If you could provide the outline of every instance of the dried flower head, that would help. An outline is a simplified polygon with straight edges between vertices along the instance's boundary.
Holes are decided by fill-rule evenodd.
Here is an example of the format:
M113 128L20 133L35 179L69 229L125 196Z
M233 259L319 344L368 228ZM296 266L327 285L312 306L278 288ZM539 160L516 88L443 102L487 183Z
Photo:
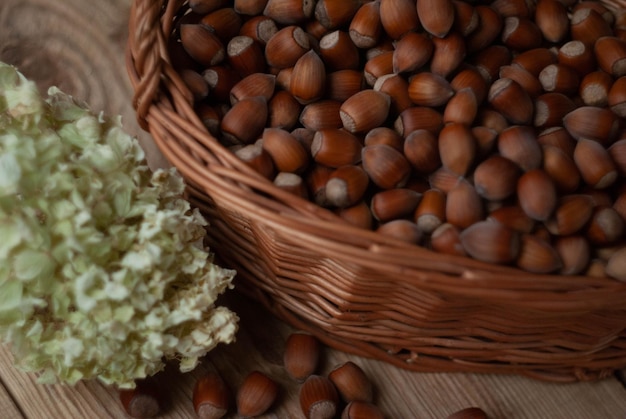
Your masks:
M38 372L40 381L46 383L60 381L72 384L79 380L96 378L106 383L131 388L135 379L154 374L163 368L165 359L178 358L182 371L194 369L199 359L219 343L234 341L238 317L226 308L215 305L216 297L231 286L235 271L222 268L213 263L213 254L199 244L205 236L206 220L182 198L184 182L174 169L150 171L138 142L123 131L120 118L108 119L91 111L52 86L44 98L34 85L12 66L0 62L0 261L0 336L11 348L17 365L25 370Z

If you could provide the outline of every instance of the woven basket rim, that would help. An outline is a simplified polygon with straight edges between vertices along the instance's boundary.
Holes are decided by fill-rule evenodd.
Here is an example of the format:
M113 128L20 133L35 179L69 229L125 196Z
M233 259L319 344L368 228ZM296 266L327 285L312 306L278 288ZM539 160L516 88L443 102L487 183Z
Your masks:
M134 0L130 14L126 64L134 94L133 103L140 126L151 134L161 152L186 180L191 203L205 212L219 215L223 211L246 231L255 229L280 238L279 242L263 237L255 237L260 251L268 253L277 249L287 254L287 260L276 266L270 261L247 260L231 252L254 291L254 296L273 312L295 327L312 332L330 346L360 355L380 359L394 365L425 371L488 371L521 374L540 379L563 382L603 378L616 367L626 366L626 357L617 353L624 346L626 283L610 278L597 278L583 275L533 274L511 266L493 265L465 257L445 255L350 225L330 211L280 189L248 167L208 132L193 109L191 94L170 62L167 46L177 17L183 12L186 0ZM354 342L359 333L352 325L371 319L368 313L341 309L343 303L357 307L385 304L367 294L378 274L389 283L389 278L402 289L409 288L440 298L464 301L470 306L493 303L514 313L525 321L550 322L557 318L585 318L584 325L573 325L573 347L585 348L580 340L601 338L596 348L587 350L573 367L569 363L581 354L553 353L555 347L533 353L538 343L509 352L504 361L486 366L474 358L489 351L477 348L487 343L461 337L449 348L452 354L462 352L471 355L462 359L437 357L425 346L420 346L422 352L397 353L393 348L401 339L385 337L386 346ZM291 283L286 284L281 270L304 263L309 250L322 260L338 260L356 270L345 273L343 288L335 293L329 280L291 271ZM404 295L395 296L406 305L381 323L402 329L404 320L412 324L410 309L417 308L412 295ZM251 245L226 228L222 238L244 248ZM490 346L498 354L514 345L514 331L512 336ZM495 333L507 323L506 313L495 310L502 318L487 319L498 324ZM613 10L626 7L626 0L605 1ZM548 337L549 345L559 345L567 336ZM292 291L315 301L295 301ZM218 217L208 222L221 227L226 224ZM267 268L275 274L270 278L262 278ZM358 276L361 268L369 273L368 279ZM440 342L422 336L420 342ZM589 322L601 325L596 332ZM445 317L456 313L445 312L438 315ZM324 291L315 296L312 289ZM515 325L522 331L528 325ZM218 200L226 209L214 205ZM291 249L298 249L297 254L290 254ZM475 317L481 325L480 313ZM276 305L274 296L282 302Z

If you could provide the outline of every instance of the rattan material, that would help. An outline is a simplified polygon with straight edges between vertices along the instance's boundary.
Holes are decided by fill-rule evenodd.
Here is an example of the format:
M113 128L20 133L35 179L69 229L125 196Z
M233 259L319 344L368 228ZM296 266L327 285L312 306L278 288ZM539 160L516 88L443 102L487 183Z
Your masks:
M551 381L596 380L626 366L626 284L610 279L579 276L534 275L509 267L490 265L466 258L445 256L347 225L330 212L278 189L238 160L211 136L193 111L191 95L169 63L166 46L176 16L185 8L185 1L135 0L131 13L127 63L135 94L134 104L141 126L150 132L163 154L187 178L190 200L207 214L211 224L209 244L224 264L238 269L236 286L294 326L314 333L326 344L359 355L375 358L410 370L429 372L456 372L513 373ZM626 7L617 0L608 5Z

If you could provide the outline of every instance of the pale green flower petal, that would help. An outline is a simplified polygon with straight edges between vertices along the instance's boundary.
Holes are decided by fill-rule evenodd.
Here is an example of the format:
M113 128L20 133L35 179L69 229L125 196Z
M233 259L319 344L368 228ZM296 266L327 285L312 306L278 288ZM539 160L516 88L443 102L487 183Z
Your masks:
M23 284L19 281L15 280L5 279L3 283L0 283L0 318L4 319L4 313L19 309L22 303L23 289Z
M20 228L21 224L16 223L9 220L5 218L4 220L0 220L0 237L2 238L0 241L0 259L5 260L8 256L9 252L15 247L20 244L23 239L23 234L25 231Z
M83 353L84 347L83 341L76 338L70 337L63 342L62 349L65 355L64 360L65 365L72 365L75 359L79 357Z
M25 281L43 278L52 275L55 267L54 263L47 254L37 251L31 249L20 252L16 257L14 263L14 267L16 278Z
M22 174L21 168L14 154L8 153L0 155L0 196L4 196L19 193L19 184Z
M121 284L117 283L109 282L105 285L105 291L109 298L116 301L120 301L123 300L129 296L130 290Z

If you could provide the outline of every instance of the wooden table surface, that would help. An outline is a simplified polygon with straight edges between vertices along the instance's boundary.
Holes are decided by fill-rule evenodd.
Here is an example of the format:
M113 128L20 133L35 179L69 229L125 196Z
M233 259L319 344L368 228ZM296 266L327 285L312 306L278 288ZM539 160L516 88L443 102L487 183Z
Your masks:
M28 77L37 81L44 91L52 84L88 103L93 110L123 115L125 130L139 138L153 167L165 164L147 134L138 128L131 105L132 93L125 69L124 56L130 0L1 0L0 5L0 60L17 66ZM324 348L322 374L335 365L349 359L361 366L375 384L376 402L389 418L442 418L464 407L480 406L494 419L534 418L565 419L626 419L626 392L619 375L595 383L557 384L540 382L517 376L466 374L420 374ZM191 403L192 388L195 378L208 369L218 370L232 388L236 388L246 374L257 369L272 375L282 387L281 397L266 418L302 418L297 398L298 386L288 378L282 367L282 348L291 328L271 316L255 303L232 291L224 299L242 318L236 344L219 346L191 373L181 375L173 364L156 377L166 395L167 407L162 418L195 418ZM3 347L0 351L0 419L27 418L126 418L119 402L116 390L96 382L83 382L74 387L59 385L36 385L34 375L23 373L12 367L10 351Z

